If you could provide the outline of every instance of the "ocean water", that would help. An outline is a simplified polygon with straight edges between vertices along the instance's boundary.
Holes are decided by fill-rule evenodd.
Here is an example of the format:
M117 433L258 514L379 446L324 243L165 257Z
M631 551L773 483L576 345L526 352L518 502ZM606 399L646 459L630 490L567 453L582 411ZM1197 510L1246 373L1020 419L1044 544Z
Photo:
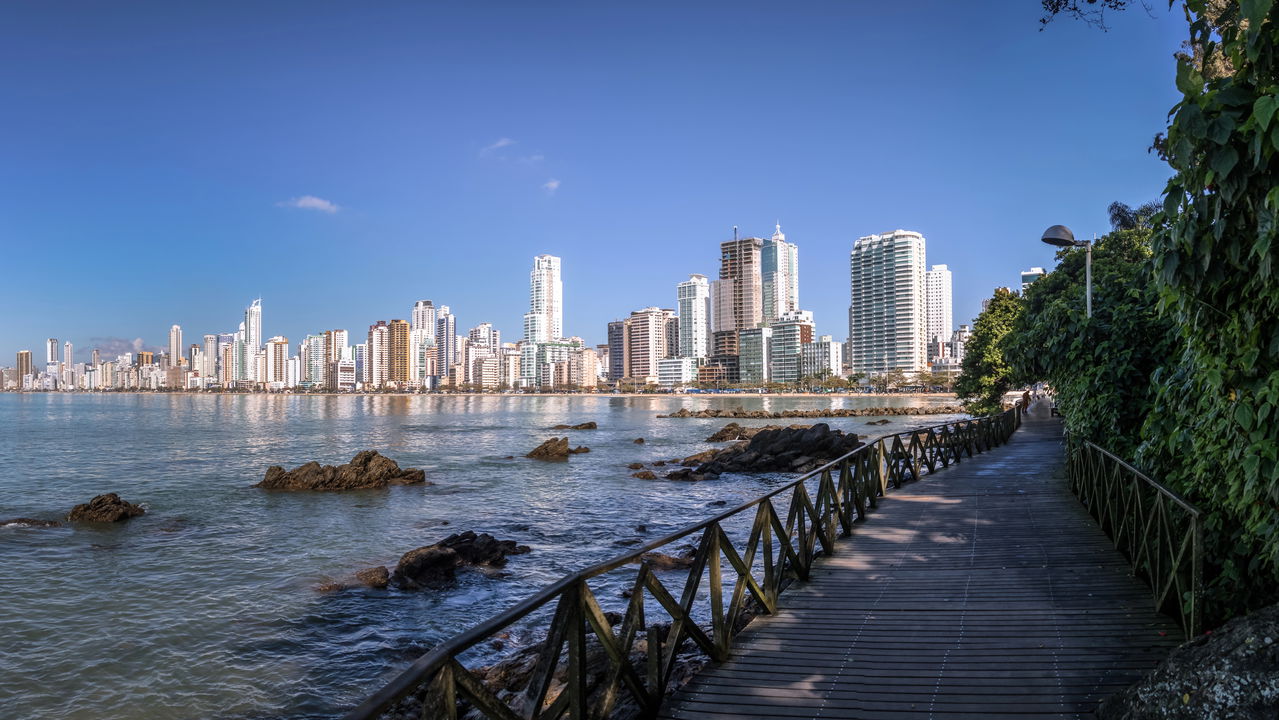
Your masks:
M0 527L0 718L70 718L78 720L155 720L336 717L436 643L508 607L566 573L627 551L627 543L650 540L714 514L788 480L785 476L731 476L699 483L634 480L626 463L683 457L713 446L703 439L728 421L655 418L682 407L810 408L927 404L930 400L898 398L407 396L0 395L0 523L14 516L61 520L72 506L109 491L147 508L147 515L113 526ZM467 529L530 545L532 553L514 557L502 573L461 572L456 586L429 592L318 589L375 564L393 567L400 554ZM433 485L340 493L279 493L254 488L268 466L345 462L361 449L375 449L407 466L424 468ZM948 416L890 416L890 425L867 427L865 418L825 419L834 428L875 436L952 419ZM592 450L560 464L527 460L523 454L556 433ZM599 430L555 433L551 425L597 421Z

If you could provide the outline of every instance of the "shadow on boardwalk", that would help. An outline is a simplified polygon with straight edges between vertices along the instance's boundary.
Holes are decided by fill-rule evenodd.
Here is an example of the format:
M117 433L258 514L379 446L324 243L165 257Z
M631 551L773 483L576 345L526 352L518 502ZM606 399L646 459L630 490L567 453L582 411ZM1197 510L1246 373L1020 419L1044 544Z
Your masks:
M1174 621L1154 613L1148 588L1130 575L1128 564L1065 487L1060 423L1036 405L1010 443L893 492L836 554L815 564L811 580L788 591L777 616L757 618L738 639L731 660L706 669L660 711L664 718L892 718L1089 717L1101 698L1132 682L1164 658L1182 635Z

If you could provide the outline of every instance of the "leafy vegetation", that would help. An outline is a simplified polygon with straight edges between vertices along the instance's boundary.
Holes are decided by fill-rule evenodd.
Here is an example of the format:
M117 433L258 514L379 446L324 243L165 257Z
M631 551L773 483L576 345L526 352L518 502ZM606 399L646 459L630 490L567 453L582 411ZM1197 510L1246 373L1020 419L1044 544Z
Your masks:
M987 305L975 320L972 334L966 344L961 373L954 383L954 391L964 402L966 409L975 416L992 414L1002 409L1004 395L1013 388L1012 366L1006 358L1005 342L1022 311L1021 298L1007 288L998 288Z

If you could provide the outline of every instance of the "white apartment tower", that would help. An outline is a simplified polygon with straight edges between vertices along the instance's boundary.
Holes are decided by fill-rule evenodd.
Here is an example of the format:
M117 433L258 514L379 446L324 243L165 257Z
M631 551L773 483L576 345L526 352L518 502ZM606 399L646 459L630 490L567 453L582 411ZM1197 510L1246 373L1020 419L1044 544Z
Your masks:
M935 341L947 342L953 330L952 297L952 274L946 265L936 265L925 274L925 343L931 343Z
M855 243L850 255L849 359L854 372L881 373L895 369L913 373L926 369L925 344L925 237L915 232L897 230L892 232L861 237Z
M414 304L411 315L411 331L426 333L423 337L429 338L434 343L436 331L436 324L438 316L437 311L431 300L419 300Z
M679 320L679 329L678 358L702 358L710 355L711 309L709 280L704 275L692 274L688 280L678 284L677 293Z
M760 263L763 303L763 320L768 323L773 323L785 313L799 311L798 288L798 249L795 244L787 242L777 223L775 232L771 238L764 241L760 256Z
M534 266L530 276L530 310L524 317L524 340L531 342L542 343L555 341L563 337L563 288L561 278L561 261L559 257L548 255L539 255L534 258Z
M175 324L171 326L168 337L168 351L170 367L178 367L183 354L182 331L180 325Z

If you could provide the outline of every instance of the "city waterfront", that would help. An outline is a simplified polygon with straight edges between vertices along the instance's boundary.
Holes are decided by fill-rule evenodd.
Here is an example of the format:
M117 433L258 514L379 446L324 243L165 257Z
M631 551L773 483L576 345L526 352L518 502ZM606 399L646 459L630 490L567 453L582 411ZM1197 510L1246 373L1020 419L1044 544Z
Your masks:
M632 479L627 463L669 460L712 447L703 440L725 420L655 418L682 408L795 409L919 405L951 402L945 397L317 396L114 394L0 394L0 518L62 519L72 506L109 491L147 507L147 515L113 527L0 527L0 580L6 589L0 632L9 640L0 661L0 715L7 717L130 718L324 718L348 707L423 649L515 602L571 569L624 552L627 541L651 539L773 486L782 478L730 476L700 484ZM319 591L371 565L393 565L402 553L468 528L532 546L496 576L464 571L453 588L423 593L358 589ZM272 493L251 487L271 464L292 467L309 460L338 464L365 448L378 450L406 466L424 468L432 485L343 493ZM553 433L551 425L597 421L599 430L569 432L572 442L592 449L563 463L540 463L521 456ZM875 435L946 421L940 416L889 416L887 425L870 427L869 417L826 420L834 428Z

